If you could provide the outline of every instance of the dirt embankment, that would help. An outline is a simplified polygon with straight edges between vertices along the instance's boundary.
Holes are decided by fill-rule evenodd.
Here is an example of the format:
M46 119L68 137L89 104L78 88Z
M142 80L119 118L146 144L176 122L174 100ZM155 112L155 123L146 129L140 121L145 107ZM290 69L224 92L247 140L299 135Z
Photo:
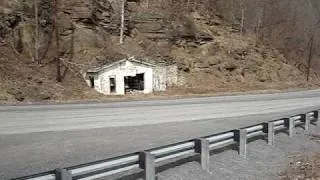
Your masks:
M32 14L32 1L19 2L15 1L0 4L7 11L3 12L4 22L0 22L1 34L4 38L0 48L1 58L0 87L0 102L37 101L95 100L99 99L110 100L111 98L102 96L86 86L80 74L87 68L99 64L111 62L125 56L133 56L146 57L155 61L168 61L176 63L179 68L179 86L173 87L161 95L210 94L220 92L229 92L270 89L284 89L314 87L319 86L319 81L316 76L312 76L310 82L306 83L306 75L293 65L280 53L274 48L263 44L256 39L256 35L251 33L241 34L238 25L231 24L218 14L208 15L207 11L201 4L196 8L180 7L178 3L164 3L150 4L147 8L143 2L131 1L126 4L125 19L125 41L120 46L118 33L119 25L119 4L114 1L104 0L87 1L79 0L71 0L66 3L60 4L58 16L60 46L59 53L62 60L61 66L63 79L62 83L56 83L56 67L54 59L56 48L52 36L51 4L47 1L43 1L40 5L40 51L40 56L44 58L40 66L34 60L34 20Z

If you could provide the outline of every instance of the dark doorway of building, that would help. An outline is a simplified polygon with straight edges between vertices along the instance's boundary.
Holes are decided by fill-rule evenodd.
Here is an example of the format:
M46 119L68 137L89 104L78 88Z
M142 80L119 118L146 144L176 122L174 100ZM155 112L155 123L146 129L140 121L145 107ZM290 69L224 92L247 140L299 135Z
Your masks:
M125 92L127 93L139 91L143 91L144 89L144 73L140 74L135 75L137 76L126 76L124 77L125 85Z
M111 93L115 93L116 91L116 81L114 77L112 77L108 80L110 80L110 91Z
M89 77L90 83L90 87L93 88L95 87L94 81L94 77L92 76Z

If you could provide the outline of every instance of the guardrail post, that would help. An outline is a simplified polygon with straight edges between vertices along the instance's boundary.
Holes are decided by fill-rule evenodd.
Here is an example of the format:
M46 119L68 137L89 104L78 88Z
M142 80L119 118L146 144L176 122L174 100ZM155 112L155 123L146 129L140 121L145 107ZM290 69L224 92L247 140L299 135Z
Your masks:
M292 117L285 119L285 123L288 129L289 137L293 137L293 136L295 132L295 121L293 117Z
M238 141L239 147L239 155L244 158L246 158L247 148L247 133L246 129L239 129L235 131L235 137L236 139L234 140Z
M210 161L210 156L209 141L207 139L201 138L195 140L195 149L196 153L199 153L201 157L201 166L203 170L208 171L209 171Z
M305 129L306 133L308 133L310 128L311 118L313 116L309 114L311 113L306 113L305 116Z
M56 180L72 180L72 176L70 172L65 169L57 169L55 170Z
M144 152L140 152L140 156L139 158L140 164L140 168L144 169L144 172L145 180L155 180L155 159L154 154L153 156L150 152L142 151Z
M269 122L264 124L264 129L263 131L268 134L268 145L269 145L273 146L275 141L275 127L274 122Z

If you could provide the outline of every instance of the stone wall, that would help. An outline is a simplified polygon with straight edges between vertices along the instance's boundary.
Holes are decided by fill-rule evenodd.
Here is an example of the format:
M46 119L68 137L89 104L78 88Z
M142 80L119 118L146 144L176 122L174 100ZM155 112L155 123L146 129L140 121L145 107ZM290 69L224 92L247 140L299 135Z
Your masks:
M175 65L170 65L166 67L167 75L167 86L174 86L178 84L178 69L177 65L173 64Z
M165 91L167 87L167 74L166 67L164 66L156 66L155 68L154 66L153 77L153 90L156 91Z
M157 65L154 69L154 91L164 91L169 87L170 87L174 86L178 84L178 70L177 65L173 64L174 65Z

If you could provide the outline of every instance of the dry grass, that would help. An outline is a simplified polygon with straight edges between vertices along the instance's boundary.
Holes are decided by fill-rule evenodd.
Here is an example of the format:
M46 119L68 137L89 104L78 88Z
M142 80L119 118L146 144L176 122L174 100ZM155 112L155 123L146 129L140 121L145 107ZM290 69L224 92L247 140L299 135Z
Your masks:
M147 35L138 31L127 37L122 45L117 44L119 36L107 35L103 30L95 30L85 27L81 24L77 24L71 43L73 49L72 60L68 65L68 71L62 83L56 83L55 78L56 70L51 58L44 59L44 64L40 66L30 60L14 53L9 47L0 47L0 102L8 103L17 102L17 97L24 96L24 102L45 101L61 102L76 101L115 101L151 98L159 98L185 96L214 95L224 93L234 94L235 92L258 91L264 90L268 91L303 88L319 87L319 82L312 81L309 85L305 81L305 75L292 65L288 64L286 59L278 52L272 48L257 44L254 37L249 34L242 36L231 31L231 27L224 23L216 25L210 25L210 20L200 14L193 12L187 17L192 19L187 23L176 21L177 27L182 27L181 33L192 29L192 34L212 36L212 40L198 44L182 37L175 42L164 40L149 40ZM124 97L116 97L104 96L89 88L79 74L80 71L97 64L106 57L108 61L117 54L132 56L151 56L164 57L177 63L180 70L179 86L170 88L167 92L156 93L148 95L131 95ZM166 14L158 6L144 11L148 15L154 11L161 14ZM222 18L212 20L224 22ZM69 43L68 38L62 39Z

